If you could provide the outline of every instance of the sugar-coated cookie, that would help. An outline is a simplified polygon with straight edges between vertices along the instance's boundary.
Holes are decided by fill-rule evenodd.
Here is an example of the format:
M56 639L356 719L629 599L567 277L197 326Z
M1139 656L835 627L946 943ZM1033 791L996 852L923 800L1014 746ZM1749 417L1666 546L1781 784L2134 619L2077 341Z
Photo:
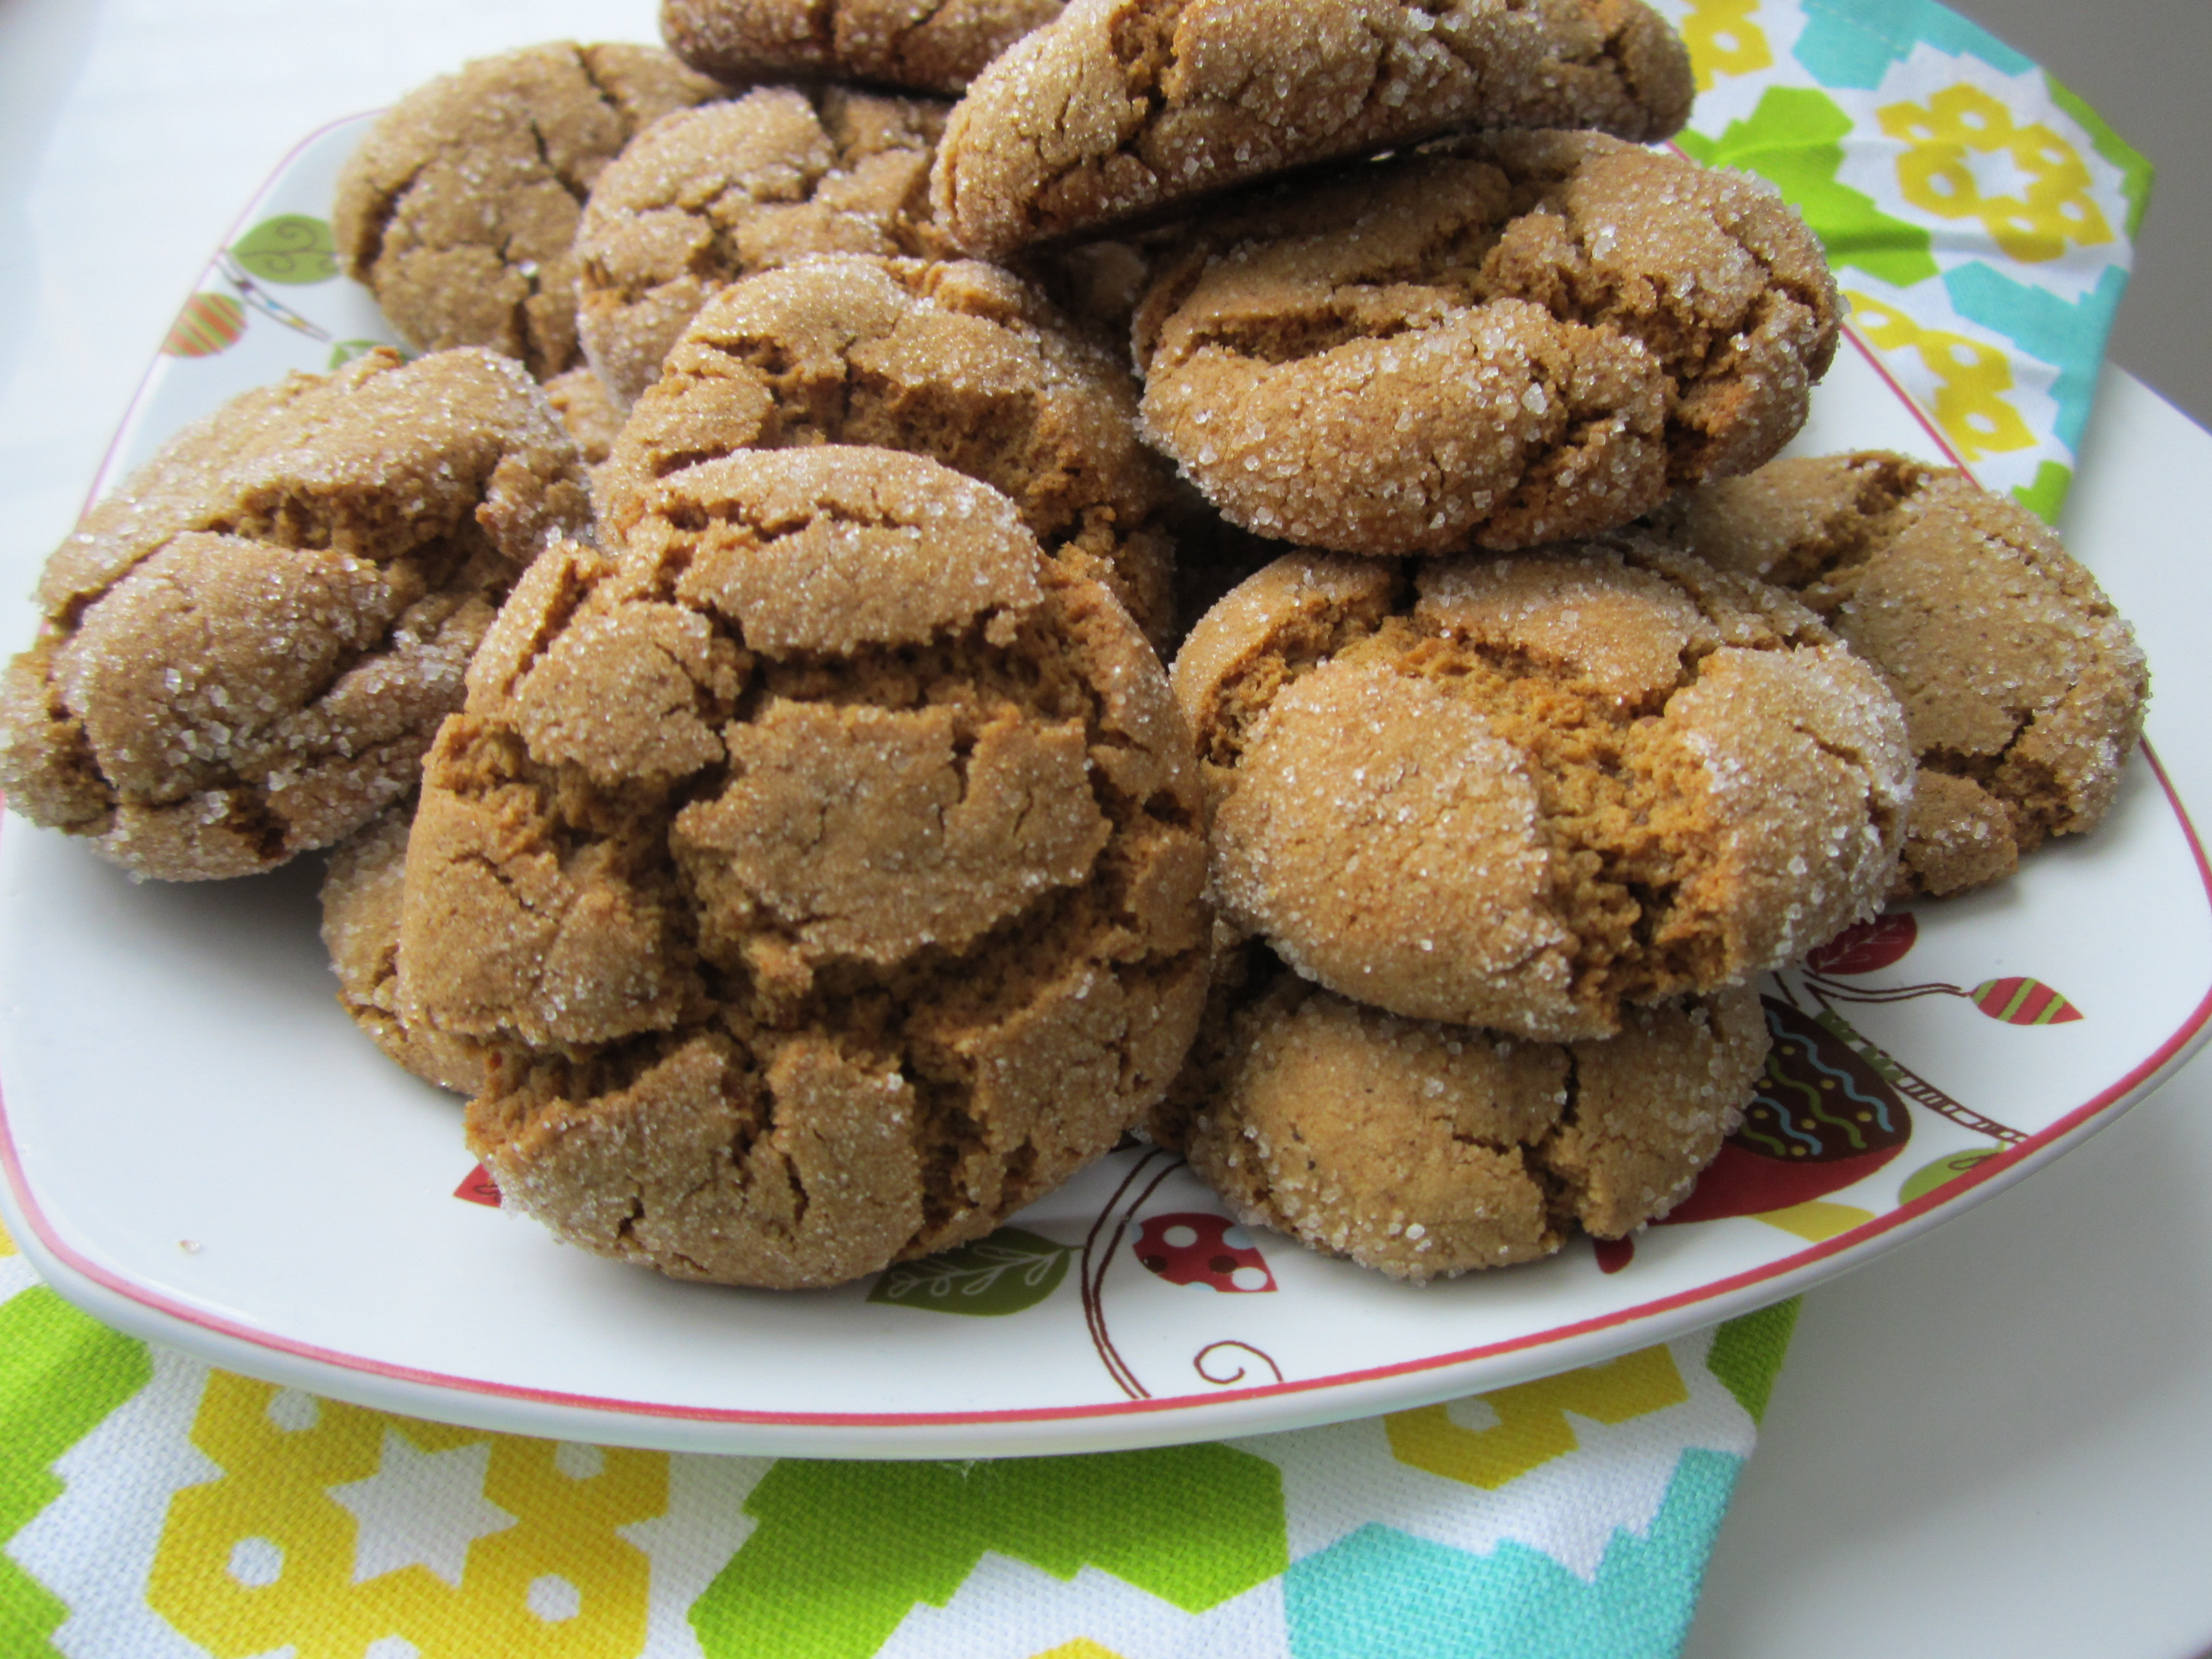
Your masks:
M1768 184L1593 134L1530 134L1469 142L1266 192L1203 223L1183 256L1167 258L1136 319L1146 432L1231 520L1260 534L1343 552L1383 555L1518 547L1614 528L1656 507L1679 485L1748 471L1772 457L1803 422L1811 386L1832 360L1841 313L1819 242Z
M9 665L0 698L0 781L13 808L35 822L88 837L100 854L140 875L184 880L248 874L342 839L414 787L416 767L441 718L461 704L463 672L502 594L550 537L588 525L588 492L577 453L520 366L481 349L460 349L408 362L380 349L327 376L296 375L243 395L181 432L94 509L47 562L38 594L48 631Z
M876 96L834 87L810 90L770 86L730 101L677 112L650 126L598 176L575 240L580 337L587 357L612 390L627 403L656 380L666 352L704 302L738 276L823 254L932 255L945 250L930 223L927 175L947 106L932 100Z
M1665 138L1686 121L1695 88L1686 50L1668 24L1638 0L1452 0L1426 9L1386 0L1324 0L1289 9L1262 0L1074 0L1057 21L1020 40L979 76L954 115L939 152L933 185L940 222L964 250L995 257L1042 240L1088 231L1296 167L1405 146L1450 132L1508 128L1597 128L1639 143Z
M469 1140L513 1202L574 1243L685 1277L779 1286L834 1284L977 1236L1110 1146L1164 1091L1194 1031L1205 992L1204 854L1189 740L1152 653L1106 591L1044 560L1014 508L994 492L918 455L828 447L734 454L662 478L618 558L570 545L532 567L471 669L469 707L440 733L410 843L399 962L402 1012L444 1032L517 1043L468 1110Z
M1065 0L663 0L660 28L669 47L690 65L726 80L830 76L956 95L1008 45L1059 15Z
M747 278L726 289L699 314L666 361L665 374L635 404L599 486L602 518L610 536L626 536L653 480L672 470L738 450L831 443L879 446L926 454L1009 495L1050 556L1106 585L1156 640L1170 618L1173 546L1164 523L1171 475L1134 434L1136 387L1127 369L1073 330L1034 289L1006 271L971 260L939 264L835 257Z
M1778 461L1749 476L1683 494L1658 520L1709 562L1775 581L1796 593L1890 682L1902 704L1920 770L1896 896L1944 895L2002 878L2050 836L2087 832L2104 817L2141 732L2149 682L2142 652L2092 574L2070 556L2049 527L2017 502L1983 491L1966 476L1879 452Z
M1311 555L1280 559L1236 589L1202 619L1176 659L1172 684L1194 731L1214 804L1210 841L1213 891L1228 922L1264 938L1296 970L1341 994L1400 1014L1559 1041L1619 1030L1625 1006L1747 983L1870 912L1891 882L1913 776L1901 715L1881 681L1805 608L1767 585L1717 572L1653 538L1622 535L1589 544L1415 565Z
M586 197L599 171L641 129L669 112L726 94L727 89L655 47L554 43L477 60L409 94L378 120L340 173L331 229L349 272L371 287L386 318L410 344L422 350L480 344L521 360L543 380L578 363L573 243Z
M404 1020L398 1005L398 951L403 906L404 860L412 816L412 802L386 810L332 851L320 892L322 939L340 984L337 1000L349 1017L392 1060L423 1080L464 1095L473 1095L483 1086L488 1051L483 1044Z
M1629 1010L1617 1035L1569 1043L1537 1042L1469 1027L1398 1018L1322 989L1291 973L1261 947L1247 944L1232 986L1209 1012L1209 1042L1194 1079L1152 1124L1247 1224L1275 1228L1310 1248L1414 1282L1542 1258L1557 1251L1577 1225L1598 1238L1619 1238L1679 1204L1741 1119L1769 1047L1755 993L1745 988Z

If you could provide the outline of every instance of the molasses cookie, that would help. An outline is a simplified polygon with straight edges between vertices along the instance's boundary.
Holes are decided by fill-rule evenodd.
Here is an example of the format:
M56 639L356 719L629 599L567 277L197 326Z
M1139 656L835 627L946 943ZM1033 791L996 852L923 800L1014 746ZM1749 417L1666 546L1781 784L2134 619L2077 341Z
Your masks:
M588 525L587 489L576 451L519 364L467 348L404 363L391 350L374 351L328 376L297 375L241 396L181 433L95 508L48 561L38 593L47 631L9 665L0 696L0 779L11 806L34 822L90 838L99 853L139 875L184 880L250 874L343 838L414 787L418 763L439 720L461 704L463 672L501 596L552 533L574 533Z
M476 1094L483 1084L486 1053L483 1044L404 1021L398 1006L398 954L403 903L404 861L412 814L412 802L381 813L333 851L320 892L322 937L340 985L337 999L348 1015L393 1061L425 1081L464 1095Z
M419 350L477 343L523 361L543 380L578 362L572 245L586 195L600 170L643 127L666 113L724 95L727 89L654 47L554 43L477 60L408 94L379 120L346 164L337 183L331 228L348 272L370 287L392 327Z
M1050 556L1105 584L1156 639L1169 622L1173 550L1164 521L1171 475L1134 434L1135 386L1127 371L1070 329L1035 290L1002 270L972 261L940 264L843 258L822 259L742 280L703 309L667 359L664 376L636 403L600 485L603 520L615 538L628 535L655 479L673 470L742 449L830 444L869 445L924 453L1008 495Z
M659 481L619 559L568 545L526 576L471 670L469 708L441 732L410 844L399 963L402 1012L445 1033L511 1041L468 1113L469 1141L514 1202L576 1244L684 1277L775 1286L834 1284L980 1236L1112 1145L1162 1094L1189 1043L1205 994L1204 852L1189 740L1152 653L1109 594L1047 560L1005 498L921 456L823 447L730 455Z
M662 0L661 30L668 46L690 65L727 81L777 77L836 77L956 95L1009 44L1059 15L1065 0L949 0L939 5L920 0Z
M823 254L929 255L944 250L929 223L927 174L947 106L927 100L878 97L833 87L811 92L779 87L667 117L639 136L594 184L576 238L580 331L586 354L609 386L627 403L657 379L666 352L704 302L738 276Z
M1055 22L1027 36L981 75L951 118L932 185L940 222L962 249L988 257L1184 204L1200 194L1319 162L1363 155L1471 129L1595 128L1640 143L1667 137L1686 121L1695 88L1686 52L1671 27L1639 0L1455 0L1424 10L1388 0L1328 0L1290 11L1257 0L1075 0Z
M1709 562L1778 583L1794 592L1888 680L1901 702L1920 771L1895 896L1944 895L2004 878L2049 836L2087 832L2104 817L2141 732L2148 686L2143 653L2092 574L2073 559L2045 524L2015 502L1984 491L1963 473L1935 469L1893 454L1875 452L1776 462L1749 476L1686 493L1658 520Z
M1482 140L1334 173L1317 187L1271 191L1205 227L1182 258L1169 259L1136 319L1146 432L1231 520L1258 533L1345 552L1379 555L1522 546L1614 528L1656 507L1679 485L1749 471L1772 457L1803 422L1810 389L1833 356L1840 312L1819 243L1768 184L1592 134L1529 134Z
M1612 1035L1626 1006L1744 984L1868 914L1889 885L1903 833L1913 769L1895 699L1811 613L1772 587L1712 570L1654 538L1626 536L1514 556L1443 560L1417 566L1320 556L1286 556L1239 586L1202 620L1177 657L1172 682L1196 735L1214 804L1211 842L1213 891L1229 922L1262 937L1302 975L1391 1012L1557 1041Z
M608 459L627 415L627 408L588 366L580 366L545 382L544 390L549 402L588 467L597 467Z
M1577 1224L1598 1238L1617 1238L1665 1214L1687 1195L1750 1100L1770 1041L1754 991L1741 988L1628 1011L1616 1036L1564 1044L1531 1042L1474 1028L1398 1018L1311 986L1254 946L1257 961L1210 1066L1208 1097L1168 1131L1196 1171L1246 1224L1273 1227L1310 1248L1414 1282L1540 1258L1556 1253Z

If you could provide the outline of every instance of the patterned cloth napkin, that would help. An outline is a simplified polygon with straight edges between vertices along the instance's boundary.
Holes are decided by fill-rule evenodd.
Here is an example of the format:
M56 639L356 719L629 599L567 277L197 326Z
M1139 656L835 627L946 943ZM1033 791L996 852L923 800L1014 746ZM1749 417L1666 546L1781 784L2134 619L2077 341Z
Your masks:
M1668 1656L1680 1646L1711 1545L1789 1340L1794 1303L1581 1370L1450 1403L1334 1427L1150 1451L968 1463L852 1463L676 1455L544 1442L401 1419L231 1375L106 1330L47 1290L0 1237L0 1654L376 1659L522 1654L598 1659L703 1654L712 1659L1139 1659L1142 1656ZM2017 54L1929 0L1656 0L1691 43L1702 94L1684 151L1770 178L1822 235L1853 308L1856 343L1927 413L1932 441L2047 517L2063 500L2150 172L2090 109Z

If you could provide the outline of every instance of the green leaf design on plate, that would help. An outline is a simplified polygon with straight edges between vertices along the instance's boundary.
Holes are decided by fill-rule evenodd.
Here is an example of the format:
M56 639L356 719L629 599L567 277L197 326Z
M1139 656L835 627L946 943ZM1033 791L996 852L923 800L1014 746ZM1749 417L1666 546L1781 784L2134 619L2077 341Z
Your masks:
M328 365L329 369L335 370L367 354L390 343L366 338L352 338L335 342Z
M319 283L335 277L338 270L334 241L328 222L306 215L287 214L264 220L255 225L228 250L241 267L255 277L274 283L293 285Z
M871 1290L866 1300L937 1312L981 1316L999 1316L1019 1312L1048 1298L1063 1279L1075 1249L1018 1228L1006 1227L981 1240L885 1270Z

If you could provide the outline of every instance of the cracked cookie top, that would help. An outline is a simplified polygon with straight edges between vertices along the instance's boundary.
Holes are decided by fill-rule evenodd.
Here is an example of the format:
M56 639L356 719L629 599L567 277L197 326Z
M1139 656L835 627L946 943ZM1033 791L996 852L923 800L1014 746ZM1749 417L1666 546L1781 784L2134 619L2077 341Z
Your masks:
M47 562L38 592L47 630L9 666L0 696L0 778L12 805L33 821L91 838L99 853L140 875L183 880L252 873L341 839L413 787L416 768L439 720L461 703L463 673L501 596L547 540L588 525L587 489L576 452L520 366L483 349L462 349L404 363L390 349L375 351L329 376L296 375L242 395L180 433L94 509Z
M1559 1041L1612 1034L1628 1005L1737 985L1802 953L1873 908L1893 876L1912 777L1901 716L1880 678L1796 602L1764 584L1716 572L1652 538L1622 537L1513 556L1448 559L1413 567L1309 554L1279 559L1234 591L1203 618L1176 659L1172 684L1195 732L1212 803L1212 883L1224 916L1323 986L1394 1012Z
M666 353L707 300L740 276L823 254L931 255L945 250L929 222L927 173L947 106L930 100L878 97L832 87L810 92L780 86L667 117L642 133L597 179L576 236L580 331L585 352L605 380L627 403L657 379Z
M1756 468L1802 425L1811 386L1832 358L1841 313L1819 243L1769 185L1592 134L1533 134L1466 142L1401 160L1344 169L1316 186L1264 193L1196 231L1182 256L1167 258L1136 319L1146 432L1231 520L1255 532L1344 552L1380 555L1512 547L1611 530L1658 506L1676 486Z
M483 1086L488 1045L406 1021L398 1004L398 953L404 893L404 860L413 813L411 801L385 811L332 851L320 892L321 935L339 985L336 1000L389 1058L422 1080L465 1096L477 1092Z
M1205 994L1204 850L1189 740L1154 656L1107 592L1046 560L1005 498L921 456L819 447L728 456L659 480L619 559L571 545L526 577L471 670L469 706L441 732L410 846L399 957L401 1010L410 1021L501 1045L489 1085L469 1109L470 1141L515 1202L575 1243L686 1277L778 1286L834 1284L981 1234L1109 1147L1162 1092L1187 1048Z
M1465 1026L1401 1018L1313 986L1250 941L1221 975L1190 1081L1203 1083L1152 1126L1245 1223L1285 1231L1308 1247L1416 1283L1553 1255L1578 1225L1596 1237L1617 1238L1667 1213L1688 1194L1747 1104L1769 1046L1755 992L1741 988L1628 1011L1616 1036L1569 1043L1538 1042Z
M1456 0L1425 9L1395 0L1327 0L1288 12L1263 0L1074 0L1058 21L1018 42L979 77L951 118L933 178L939 221L963 250L987 257L1170 209L1200 195L1315 163L1367 155L1472 129L1593 128L1641 143L1667 137L1686 120L1694 88L1686 49L1664 21L1638 0Z
M370 286L391 325L418 350L478 344L523 361L539 380L550 379L579 362L572 246L586 196L602 167L643 127L671 112L725 95L728 89L651 46L552 43L475 61L407 94L376 123L340 173L333 209L332 234L350 275Z
M1060 15L1065 0L663 0L660 32L672 51L696 69L732 82L777 77L836 77L956 95L1012 42Z
M1892 453L1869 452L1789 460L1677 497L1656 520L1707 562L1784 586L1813 608L1889 681L1901 702L1920 773L1895 896L1944 895L2004 878L2048 836L2092 830L2108 811L2141 732L2149 684L2142 649L2091 574L2070 556L2049 527L2018 503L1984 491L1963 473L1936 469Z
M664 375L635 404L599 486L603 528L617 539L629 536L654 479L702 460L744 449L833 444L869 445L924 453L1004 493L1052 558L1107 586L1156 641L1170 617L1173 545L1164 522L1171 481L1167 468L1135 436L1136 386L1127 371L1073 331L1032 288L989 264L832 258L749 277L730 287L700 313L666 360Z

